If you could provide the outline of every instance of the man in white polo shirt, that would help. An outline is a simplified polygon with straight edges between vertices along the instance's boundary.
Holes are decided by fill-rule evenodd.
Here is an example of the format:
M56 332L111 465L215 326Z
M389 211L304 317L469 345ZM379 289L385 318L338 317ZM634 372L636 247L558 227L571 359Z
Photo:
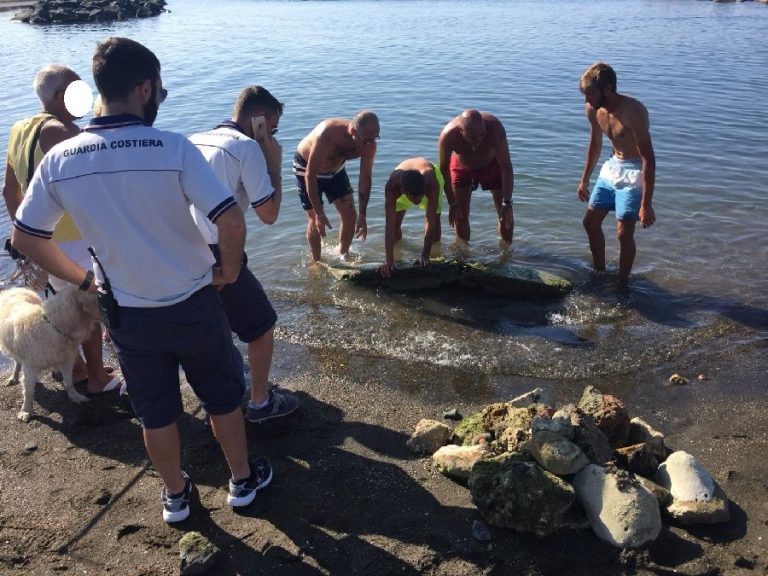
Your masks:
M99 44L93 58L93 75L103 103L103 114L80 134L52 148L41 163L16 214L12 243L53 275L94 292L93 274L67 258L50 238L55 225L66 210L98 254L117 301L117 318L112 318L110 329L134 410L142 423L147 451L163 481L163 518L169 524L188 518L191 480L180 468L180 441L176 421L184 411L179 386L179 365L210 416L213 429L231 471L227 502L234 507L249 505L273 475L267 458L256 458L249 463L240 401L244 390L242 359L234 344L215 286L233 282L238 276L245 235L244 216L229 191L220 184L197 149L183 136L150 127L167 92L162 86L159 61L149 49L131 39L111 37ZM214 259L188 211L194 202L218 228L222 266L214 268Z
M262 86L252 86L242 90L236 102L231 120L221 123L212 130L192 135L190 139L203 154L219 180L228 188L244 211L248 211L249 204L263 223L270 225L277 220L281 203L281 172L282 148L275 138L284 105ZM251 369L251 392L246 417L250 422L259 423L292 413L299 405L298 397L288 392L275 388L269 389L268 380L274 345L274 328L277 316L260 283L247 266L247 257L244 252L240 273L236 281L223 287L219 292L232 330L247 346L248 358ZM215 256L219 259L218 232L202 210L193 207L194 219Z

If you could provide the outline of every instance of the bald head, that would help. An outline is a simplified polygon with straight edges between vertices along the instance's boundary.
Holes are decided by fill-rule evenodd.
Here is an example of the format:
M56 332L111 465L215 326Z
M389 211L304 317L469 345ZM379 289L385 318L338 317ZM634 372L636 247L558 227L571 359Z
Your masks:
M33 87L40 101L46 106L53 104L57 93L65 90L70 83L81 78L74 71L67 67L59 64L49 64L40 69L37 73L34 80Z
M379 138L380 128L378 117L372 111L359 111L353 118L351 122L351 126L360 139L363 144L370 144Z
M461 113L458 119L458 126L463 138L473 146L477 146L484 139L486 132L486 128L484 120L481 113L475 109L468 109Z
M379 120L375 113L365 110L357 113L352 120L354 126L359 132L360 130L375 129L378 133L379 127Z

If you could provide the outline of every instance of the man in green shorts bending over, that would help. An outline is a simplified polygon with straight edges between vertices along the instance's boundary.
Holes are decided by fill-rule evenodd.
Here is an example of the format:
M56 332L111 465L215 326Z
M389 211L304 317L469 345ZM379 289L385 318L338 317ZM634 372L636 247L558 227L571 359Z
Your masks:
M390 277L394 268L394 244L402 238L401 226L406 210L414 205L426 211L424 243L421 256L417 261L417 265L428 266L432 244L439 241L441 236L440 214L442 209L443 177L439 169L429 161L419 156L402 161L391 174L385 186L385 240L386 262L380 267L379 271L383 277Z
M609 211L615 210L617 219L617 234L620 245L619 272L619 288L627 287L636 252L634 234L637 220L646 229L656 221L652 206L655 178L655 156L650 135L648 113L644 105L634 98L616 92L616 72L608 65L598 61L581 76L580 89L585 98L585 112L590 124L590 138L582 178L577 190L580 201L590 201L582 223L587 233L595 270L605 270L605 240L602 230L602 223ZM603 134L607 135L612 144L613 154L603 165L591 194L588 192L590 176L600 156Z

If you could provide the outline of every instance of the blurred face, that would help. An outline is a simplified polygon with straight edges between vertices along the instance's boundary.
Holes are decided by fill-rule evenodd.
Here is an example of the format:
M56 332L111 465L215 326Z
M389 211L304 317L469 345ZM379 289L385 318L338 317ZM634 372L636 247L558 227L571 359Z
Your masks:
M167 90L162 87L162 80L158 74L158 78L152 84L152 90L149 98L143 108L145 124L149 125L153 125L158 113L159 105L164 102L168 94Z
M353 132L354 140L358 148L363 148L373 143L379 139L379 133L380 131L378 123L372 123L359 129L353 127Z
M486 130L484 122L477 122L473 123L468 123L460 126L460 131L462 136L468 144L469 143L474 150L481 144L486 134Z
M604 106L606 98L604 89L597 88L596 85L585 90L584 93L585 101L596 110Z

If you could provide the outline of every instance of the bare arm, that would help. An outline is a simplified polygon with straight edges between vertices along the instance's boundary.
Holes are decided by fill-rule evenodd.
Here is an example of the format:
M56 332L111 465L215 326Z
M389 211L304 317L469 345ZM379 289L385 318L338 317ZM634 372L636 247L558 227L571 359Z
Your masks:
M3 195L5 202L6 208L10 217L11 221L13 221L16 212L22 200L22 195L21 188L14 171L10 163L7 163L3 191Z
M28 234L14 227L12 234L12 244L17 250L31 259L50 274L78 286L83 282L87 272L63 253L55 241ZM92 281L89 291L95 291L96 283Z
M655 183L656 160L649 129L649 122L647 112L643 106L641 113L638 117L638 122L632 127L637 149L642 161L642 192L641 205L639 215L643 228L651 226L655 221L655 214L652 205Z
M438 166L443 176L444 182L444 192L449 205L449 207L455 205L455 198L453 192L450 175L450 168L451 150L446 142L448 133L444 131L440 136L438 142Z
M324 212L318 189L317 183L318 167L321 163L324 156L330 154L329 146L321 133L312 145L311 151L307 160L307 165L305 173L305 179L307 194L312 205L315 216L315 225L321 237L325 237L325 228L331 229L332 228Z
M218 230L218 241L221 257L221 267L214 270L213 284L226 284L234 282L237 278L240 271L244 249L245 234L246 232L244 216L242 211L238 205L234 204L218 216L215 222Z
M377 151L377 145L375 141L366 146L364 151L360 159L360 170L358 188L359 207L358 220L356 224L356 237L364 241L367 237L367 227L366 216L372 185L372 173L375 155Z
M503 199L511 202L514 186L514 172L509 150L506 132L502 125L499 122L498 126L500 131L495 143L495 150L499 165L501 174Z
M276 139L270 135L266 135L265 141L258 141L264 155L270 180L274 193L272 197L266 202L253 209L262 222L269 225L274 224L278 217L280 209L282 196L282 176L281 172L282 160L282 147Z
M394 267L394 251L396 224L397 217L396 212L396 201L400 194L399 177L399 171L394 171L385 185L385 265L380 268L380 273L385 277L389 277Z
M437 212L439 188L437 186L430 183L426 192L427 198L427 205L425 217L426 221L424 241L420 262L422 266L428 265L431 253L432 244L433 244L439 220L439 216Z
M448 219L449 225L453 227L457 218L463 215L456 202L452 186L450 170L450 163L452 151L447 140L450 133L446 128L439 136L438 145L438 166L443 176L444 182L444 191L448 205Z
M585 109L585 113L590 124L590 139L587 151L584 169L582 174L582 178L578 188L578 196L581 201L586 201L589 197L589 180L600 155L602 147L602 132L598 123L596 111L592 106L586 104Z

